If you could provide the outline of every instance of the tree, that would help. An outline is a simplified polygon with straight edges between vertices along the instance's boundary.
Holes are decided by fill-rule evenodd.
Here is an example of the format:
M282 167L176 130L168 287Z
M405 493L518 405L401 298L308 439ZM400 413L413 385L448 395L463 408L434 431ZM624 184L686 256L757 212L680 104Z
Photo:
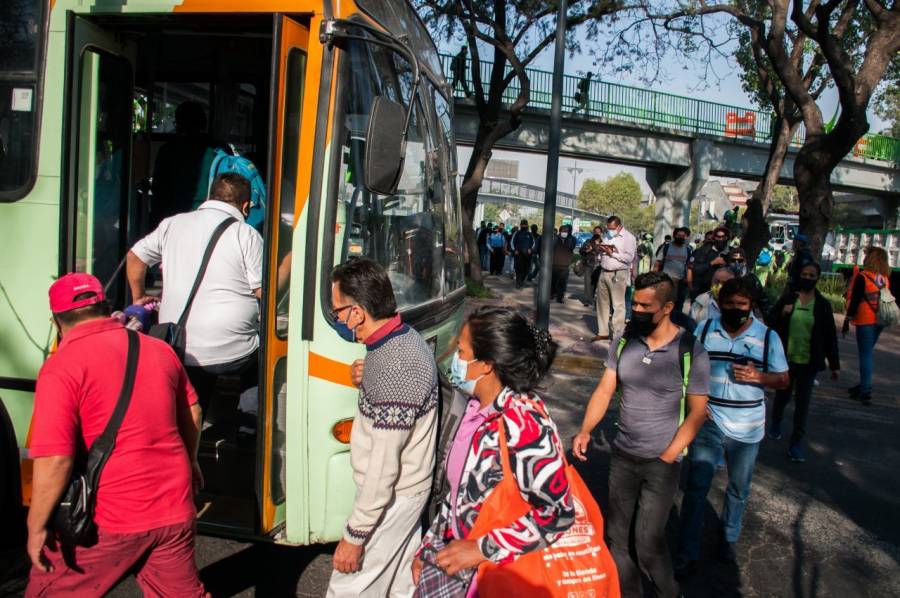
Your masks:
M577 206L583 210L610 215L620 215L626 211L639 207L642 199L642 192L639 184L632 174L623 172L601 181L590 179L586 180L579 192L577 199Z
M521 114L530 101L530 83L526 68L538 55L554 41L558 4L552 0L416 0L415 5L426 24L439 37L450 40L463 37L469 49L474 100L478 116L478 125L473 150L460 187L464 231L468 254L469 274L474 281L481 282L481 270L477 267L478 255L472 223L482 180L495 143L519 127ZM567 31L619 10L621 0L571 0L567 16ZM487 83L482 78L482 51L492 54L493 61ZM578 48L575 36L567 35L569 50ZM516 96L510 105L505 105L506 99L514 91Z
M785 212L797 212L799 208L799 204L795 188L787 185L776 185L773 189L771 203L771 208Z
M486 222L495 224L499 223L500 217L500 208L496 204L490 203L486 203L484 206L484 218Z
M709 2L705 0L678 0L671 2L645 2L643 10L655 29L661 22L663 31L678 35L685 50L696 51L698 38L706 41L710 52L722 52L723 43L716 35L716 15L726 18L749 37L749 45L761 82L768 78L775 91L783 89L782 97L794 105L806 128L806 138L795 159L794 174L800 205L800 227L810 239L815 255L820 253L831 219L834 202L830 177L834 169L870 128L866 113L873 95L900 48L900 3L894 2L889 6L877 0L768 0L765 4L748 0ZM827 128L815 94L827 77L837 87L841 111L834 126ZM644 46L656 46L643 39ZM798 54L808 58L796 60Z
M582 210L600 213L600 206L603 194L603 183L594 178L590 178L584 181L578 193L576 200L577 207Z
M891 63L885 76L883 84L874 101L876 115L890 123L890 128L881 133L900 139L900 58L895 58Z

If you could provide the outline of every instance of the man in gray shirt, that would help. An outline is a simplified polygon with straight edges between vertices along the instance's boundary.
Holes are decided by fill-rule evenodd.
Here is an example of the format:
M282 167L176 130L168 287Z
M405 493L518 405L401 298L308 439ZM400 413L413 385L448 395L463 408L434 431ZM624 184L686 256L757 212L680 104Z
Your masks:
M675 228L673 240L669 243L663 246L655 266L655 270L665 272L673 281L676 287L675 311L681 311L687 294L687 287L686 283L687 269L693 251L687 241L690 235L690 229L686 227Z
M614 440L609 479L610 489L607 540L619 573L621 592L624 597L642 596L641 571L650 578L654 597L673 598L679 594L665 537L665 527L678 485L682 455L705 421L710 368L707 353L691 334L671 322L670 315L674 309L675 287L671 278L663 272L649 272L636 277L632 318L623 335L611 344L606 369L588 404L580 432L573 441L573 455L585 461L591 432L604 417L617 386L621 386L618 434ZM637 563L632 557L629 546L636 546Z

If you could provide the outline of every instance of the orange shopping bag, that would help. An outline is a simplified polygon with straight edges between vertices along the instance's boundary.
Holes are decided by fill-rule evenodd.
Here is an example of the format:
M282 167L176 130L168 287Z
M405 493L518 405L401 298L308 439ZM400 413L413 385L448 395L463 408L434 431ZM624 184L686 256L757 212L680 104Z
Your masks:
M603 539L604 523L600 509L583 480L574 467L567 463L565 471L569 483L575 511L575 521L566 533L549 547L523 555L511 563L499 565L489 562L481 563L477 573L478 595L482 598L620 598L617 570ZM468 538L481 538L492 530L506 526L528 513L531 507L522 497L510 467L504 422L501 417L499 433L503 478L486 499Z

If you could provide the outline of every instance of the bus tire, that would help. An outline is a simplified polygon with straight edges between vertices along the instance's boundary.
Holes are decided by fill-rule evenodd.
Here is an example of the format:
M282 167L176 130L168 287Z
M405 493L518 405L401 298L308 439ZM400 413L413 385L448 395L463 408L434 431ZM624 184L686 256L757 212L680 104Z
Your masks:
M19 459L19 453L14 429L10 418L2 401L0 401L0 529L5 530L0 536L0 550L10 549L15 547L24 546L26 536L25 529L25 518L26 510L22 504L21 483Z

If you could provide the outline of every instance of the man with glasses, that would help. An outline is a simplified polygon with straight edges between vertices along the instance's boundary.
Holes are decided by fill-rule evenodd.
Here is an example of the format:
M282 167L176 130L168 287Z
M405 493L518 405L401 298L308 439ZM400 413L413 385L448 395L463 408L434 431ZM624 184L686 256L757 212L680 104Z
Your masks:
M727 265L723 254L727 249L730 234L727 228L719 227L713 233L712 243L703 245L694 252L689 262L686 281L690 289L690 296L693 301L697 296L710 290L712 275L716 268Z
M420 518L430 491L435 460L438 383L437 369L432 351L419 334L401 321L390 281L383 267L368 259L353 259L332 271L331 312L336 332L346 341L366 344L366 353L358 386L360 390L350 443L351 463L356 490L353 508L333 557L333 571L328 590L328 597L387 596L411 596L414 590L411 569L413 557L420 540Z

